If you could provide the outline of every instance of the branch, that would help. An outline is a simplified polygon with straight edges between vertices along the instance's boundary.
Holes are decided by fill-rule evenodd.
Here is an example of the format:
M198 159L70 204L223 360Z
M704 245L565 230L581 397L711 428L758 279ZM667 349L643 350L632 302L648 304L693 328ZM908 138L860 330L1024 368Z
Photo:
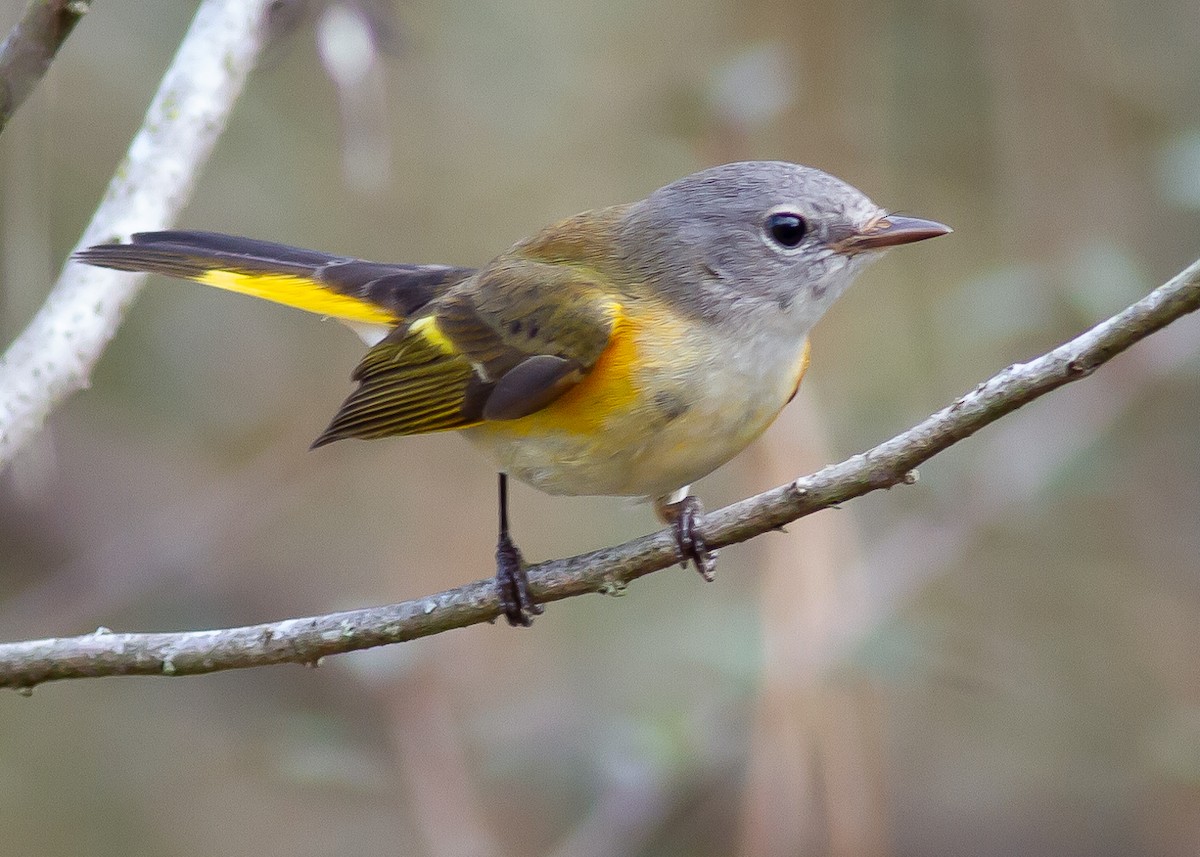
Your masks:
M500 612L493 582L486 579L428 597L396 604L237 628L193 632L117 634L103 628L91 635L0 644L0 686L27 690L40 683L59 679L121 675L188 675L287 662L316 663L321 657L419 638L497 618ZM708 542L717 548L744 541L819 510L883 488L916 482L915 466L1025 404L1065 384L1082 379L1112 357L1200 306L1200 264L1199 260L1134 305L1056 349L1028 363L1012 365L913 428L865 452L813 474L709 514L701 523ZM532 593L545 603L591 592L619 594L630 581L677 563L675 540L666 530L612 548L532 566L528 569Z
M90 0L31 0L20 20L0 45L0 131L33 90L48 69L58 50L81 18L89 10Z
M147 112L146 117L76 250L141 230L162 228L173 220L190 195L197 174L205 162L260 51L264 10L271 0L206 0L198 11ZM0 359L0 469L10 461L21 446L38 431L49 413L72 393L87 386L92 368L115 332L144 279L69 262L45 303Z

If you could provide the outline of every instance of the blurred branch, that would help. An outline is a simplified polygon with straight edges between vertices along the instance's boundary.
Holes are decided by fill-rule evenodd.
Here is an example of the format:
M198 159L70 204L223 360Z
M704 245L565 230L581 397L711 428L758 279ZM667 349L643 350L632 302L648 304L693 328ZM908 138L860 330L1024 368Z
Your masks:
M196 177L207 158L261 49L262 20L272 0L207 0L199 8L123 162L118 167L104 198L75 249L129 236L133 231L162 228L172 221L190 195ZM144 279L68 262L46 301L30 323L0 358L0 467L4 466L30 437L38 431L49 413L72 393L87 386L92 370Z
M0 131L33 90L48 69L58 50L76 25L90 7L90 0L31 0L22 17L0 45Z
M748 540L812 513L876 490L916 482L914 467L1021 406L1065 384L1082 379L1120 352L1200 306L1200 265L1199 261L1120 313L1032 362L1012 365L918 425L858 456L707 515L702 524L707 540L714 548ZM0 687L29 688L48 680L119 675L185 675L287 662L314 663L324 656L419 638L495 619L500 613L493 581L485 580L423 598L396 604L237 628L179 633L117 634L104 629L85 636L0 644ZM538 601L547 602L592 592L618 594L630 581L678 562L673 534L661 531L612 548L532 566L528 571L532 590Z

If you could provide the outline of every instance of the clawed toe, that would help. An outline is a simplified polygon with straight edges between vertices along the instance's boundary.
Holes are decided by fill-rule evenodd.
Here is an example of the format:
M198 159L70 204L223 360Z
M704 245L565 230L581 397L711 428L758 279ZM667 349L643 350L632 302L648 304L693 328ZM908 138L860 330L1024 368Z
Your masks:
M660 502L656 504L656 510L662 520L672 526L681 560L681 566L686 567L690 561L705 580L710 582L714 579L717 559L717 551L708 547L699 526L703 513L703 508L698 498L688 495L676 502L666 503Z

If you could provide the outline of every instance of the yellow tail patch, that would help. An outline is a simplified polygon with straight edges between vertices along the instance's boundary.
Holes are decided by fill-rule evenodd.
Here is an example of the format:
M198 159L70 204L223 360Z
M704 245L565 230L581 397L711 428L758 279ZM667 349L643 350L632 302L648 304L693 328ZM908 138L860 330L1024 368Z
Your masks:
M195 281L211 286L268 300L324 316L345 320L377 324L393 324L401 320L393 312L367 301L338 293L313 280L288 274L247 273L218 269L213 269L196 276Z

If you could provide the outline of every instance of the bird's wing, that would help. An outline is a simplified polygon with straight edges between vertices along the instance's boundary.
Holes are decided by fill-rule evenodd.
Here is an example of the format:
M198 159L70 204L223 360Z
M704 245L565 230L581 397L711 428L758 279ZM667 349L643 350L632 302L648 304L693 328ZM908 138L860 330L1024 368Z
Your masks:
M543 409L585 378L610 342L622 305L604 287L604 278L592 269L541 262L517 256L504 256L430 304L425 313L397 329L367 353L352 376L359 384L314 446L349 437L369 438L462 428L485 421L517 419Z

